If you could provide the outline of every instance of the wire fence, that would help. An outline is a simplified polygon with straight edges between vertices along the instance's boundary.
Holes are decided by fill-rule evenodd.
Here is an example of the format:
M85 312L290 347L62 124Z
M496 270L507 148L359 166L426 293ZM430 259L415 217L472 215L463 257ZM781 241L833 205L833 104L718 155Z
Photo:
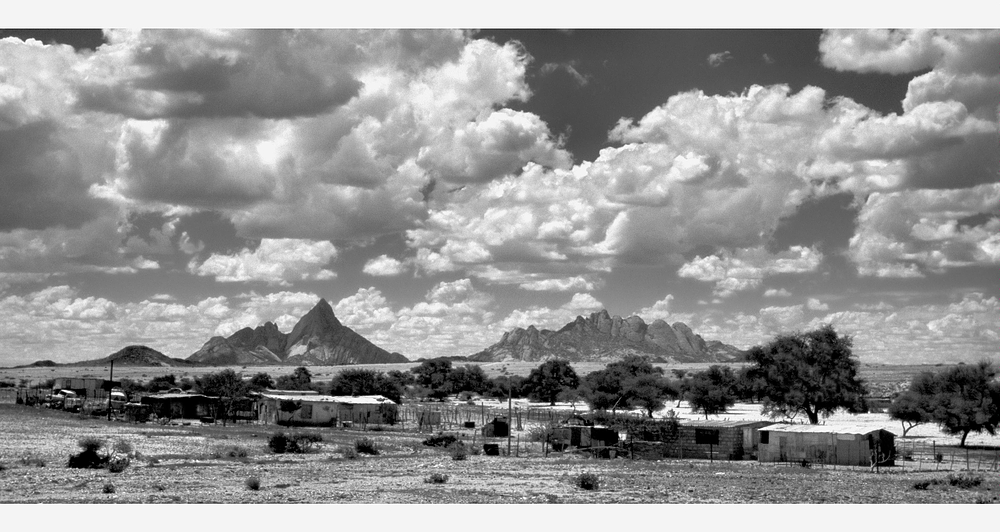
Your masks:
M897 440L895 465L906 470L931 471L958 471L962 470L971 471L1000 471L1000 448L992 447L961 447L949 445L940 445L935 441Z

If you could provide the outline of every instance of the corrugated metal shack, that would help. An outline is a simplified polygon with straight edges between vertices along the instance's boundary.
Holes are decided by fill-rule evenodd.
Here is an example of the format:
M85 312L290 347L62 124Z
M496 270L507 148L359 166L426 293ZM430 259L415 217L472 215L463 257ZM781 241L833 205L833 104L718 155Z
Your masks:
M145 396L141 398L141 404L149 406L149 412L159 417L174 419L180 418L187 419L216 418L218 398L197 393L182 391L169 391L169 392Z
M328 396L306 391L268 390L257 395L259 404L259 420L268 423L289 425L340 426L375 424L394 424L397 420L397 406L395 402L381 395L349 396Z
M663 441L631 441L631 452L636 459L687 458L735 460L751 459L757 456L759 439L759 429L774 423L769 421L727 420L682 420L679 425L675 436Z
M121 385L120 381L113 381L97 378L58 377L54 380L53 389L65 389L73 391L86 398L106 398L109 391L113 388L120 387Z
M506 416L498 416L483 426L481 432L483 437L508 437L510 433L510 425Z
M560 426L555 428L549 442L555 451L560 451L570 447L581 448L615 446L619 440L618 432L607 427L595 425L590 421L578 415L574 415L563 422Z
M876 449L885 456L880 465L894 465L894 442L895 434L885 429L860 426L839 425L771 424L760 429L760 442L758 456L759 462L799 462L803 461L827 464L862 466L871 466L872 451Z

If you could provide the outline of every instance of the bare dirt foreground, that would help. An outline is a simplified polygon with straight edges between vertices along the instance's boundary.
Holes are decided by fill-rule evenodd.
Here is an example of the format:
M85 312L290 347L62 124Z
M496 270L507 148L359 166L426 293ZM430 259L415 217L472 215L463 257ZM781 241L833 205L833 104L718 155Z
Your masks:
M864 470L822 469L757 464L753 462L713 462L693 460L635 461L620 458L608 460L569 456L541 456L537 446L517 457L471 455L464 461L454 461L446 451L421 445L427 435L389 431L365 432L336 429L297 429L321 434L324 440L314 452L302 455L272 454L265 443L276 427L257 425L225 426L169 426L121 423L16 405L0 405L0 501L10 503L625 503L950 503L999 502L1000 473L984 471L981 485L967 489L949 485L944 472L893 471L876 474ZM96 436L113 443L126 440L139 455L123 472L66 468L68 455L80 452L76 442L83 436ZM346 459L337 449L353 445L355 439L366 436L375 439L382 451L379 455ZM599 489L586 491L576 486L576 477L585 471L598 476ZM433 472L449 476L446 483L436 484L424 482ZM248 451L245 458L227 458L226 450L235 447ZM258 477L260 490L247 489L248 477ZM918 490L916 482L942 480ZM107 484L114 485L114 493L105 493Z

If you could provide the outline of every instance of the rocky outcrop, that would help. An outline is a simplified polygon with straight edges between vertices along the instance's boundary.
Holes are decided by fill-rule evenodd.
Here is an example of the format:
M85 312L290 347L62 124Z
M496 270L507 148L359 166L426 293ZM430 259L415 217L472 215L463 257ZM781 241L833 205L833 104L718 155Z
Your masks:
M500 341L484 350L469 357L471 361L489 362L518 360L535 362L556 358L578 361L610 362L631 354L643 355L660 362L727 362L740 359L743 352L734 347L717 341L707 342L682 322L671 325L659 319L647 325L640 316L632 316L623 319L619 316L610 316L606 309L586 317L580 316L557 331L539 330L532 325L525 329L517 328L504 334Z
M313 309L303 316L288 334L282 333L273 322L268 322L254 329L244 328L226 338L219 336L211 338L201 349L190 356L188 360L211 365L250 365L283 364L300 366L313 365L396 363L410 362L407 358L398 353L390 353L375 345L339 321L336 317L332 308L325 299L321 299Z

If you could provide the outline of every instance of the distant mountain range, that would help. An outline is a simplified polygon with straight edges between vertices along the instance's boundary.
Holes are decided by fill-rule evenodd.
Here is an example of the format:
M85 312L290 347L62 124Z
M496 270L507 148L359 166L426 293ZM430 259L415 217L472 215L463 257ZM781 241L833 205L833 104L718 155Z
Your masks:
M623 319L619 316L611 317L605 309L586 318L580 316L557 331L539 330L532 326L514 329L504 334L500 341L482 351L468 357L470 361L489 362L512 361L543 361L556 358L579 362L610 362L622 359L626 354L645 355L655 362L730 362L742 359L743 351L718 341L706 341L681 321L671 325L659 319L648 325L638 315Z
M273 322L268 322L254 329L244 328L226 338L219 336L211 338L196 352L188 357L187 361L208 365L264 365L268 364L304 366L315 365L407 363L411 361L399 353L391 353L375 345L339 321L330 305L325 299L321 299L316 306L300 319L289 334L282 333Z
M272 321L254 328L244 328L227 337L214 336L187 359L173 358L146 346L130 345L104 358L65 364L60 364L47 360L20 367L83 366L105 366L111 363L127 366L170 366L288 365L294 366L405 363L412 361L398 353L391 353L377 346L339 321L329 303L323 298L297 322L290 333L282 333ZM671 325L659 319L648 325L638 315L622 319L603 310L586 317L580 316L557 331L534 328L516 328L504 334L498 342L469 357L446 357L454 361L487 362L514 361L539 362L555 358L581 362L613 362L631 354L643 355L655 362L731 362L741 360L744 351L718 341L706 341L681 321Z

